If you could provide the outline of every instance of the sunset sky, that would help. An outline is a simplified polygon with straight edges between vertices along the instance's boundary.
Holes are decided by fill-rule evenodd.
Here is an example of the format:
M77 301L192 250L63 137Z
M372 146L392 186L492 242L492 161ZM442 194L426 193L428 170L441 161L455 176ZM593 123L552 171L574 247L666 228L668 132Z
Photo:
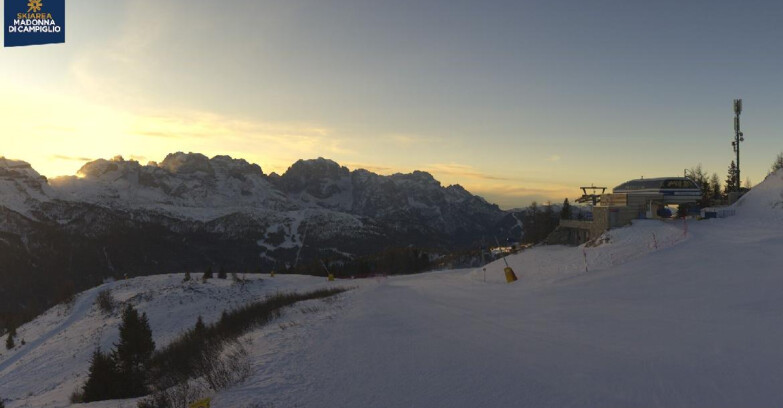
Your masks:
M783 144L783 3L770 1L471 1L189 0L117 0L107 1L67 0L66 44L0 49L0 156L28 161L45 176L73 174L88 160L119 155L146 163L176 151L226 154L258 163L266 173L283 171L299 158L327 157L352 169L363 168L384 174L426 169L445 185L458 184L506 208L579 197L581 185L614 186L630 178L678 175L699 163L724 180L733 154L732 99L743 98L742 177L760 183Z

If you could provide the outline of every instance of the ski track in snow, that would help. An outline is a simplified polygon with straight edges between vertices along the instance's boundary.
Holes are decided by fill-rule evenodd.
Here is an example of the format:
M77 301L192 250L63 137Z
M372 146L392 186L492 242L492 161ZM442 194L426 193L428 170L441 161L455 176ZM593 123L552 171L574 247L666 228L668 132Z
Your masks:
M18 361L41 345L50 340L77 321L85 317L92 306L98 291L94 288L81 294L75 303L69 317L59 325L42 336L34 340L29 342L24 346L19 348L17 352L10 357L0 363L0 377L7 375L13 375L13 370L7 374L5 371L13 366Z

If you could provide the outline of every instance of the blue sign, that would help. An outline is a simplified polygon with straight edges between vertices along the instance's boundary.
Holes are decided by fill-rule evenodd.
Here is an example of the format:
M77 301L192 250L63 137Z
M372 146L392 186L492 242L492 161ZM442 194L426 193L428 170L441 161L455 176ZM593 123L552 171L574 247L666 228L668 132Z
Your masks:
M4 0L4 46L8 47L60 43L65 43L65 0Z

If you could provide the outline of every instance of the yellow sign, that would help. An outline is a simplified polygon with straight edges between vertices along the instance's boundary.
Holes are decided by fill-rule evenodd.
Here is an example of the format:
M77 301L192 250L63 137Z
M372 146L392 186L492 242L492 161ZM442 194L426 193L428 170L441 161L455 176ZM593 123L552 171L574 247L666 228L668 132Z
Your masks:
M512 268L508 267L507 266L504 270L507 282L511 283L518 280Z
M206 398L201 400L194 402L189 405L189 408L210 408L211 406L211 398Z

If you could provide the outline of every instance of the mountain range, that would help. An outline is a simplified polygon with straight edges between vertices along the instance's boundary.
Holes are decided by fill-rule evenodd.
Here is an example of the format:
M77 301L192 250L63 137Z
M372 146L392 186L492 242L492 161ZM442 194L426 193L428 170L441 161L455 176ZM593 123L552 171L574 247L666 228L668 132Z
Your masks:
M74 291L100 282L107 277L133 276L187 270L201 271L211 264L239 271L289 267L306 260L355 257L375 253L388 248L412 246L444 251L473 247L520 231L513 215L456 185L444 186L428 173L417 171L407 174L379 175L363 169L350 170L329 159L298 160L284 174L265 174L258 165L226 156L208 157L202 154L177 152L167 155L163 161L144 164L119 157L89 161L73 176L46 179L25 162L0 158L0 314L37 309Z

